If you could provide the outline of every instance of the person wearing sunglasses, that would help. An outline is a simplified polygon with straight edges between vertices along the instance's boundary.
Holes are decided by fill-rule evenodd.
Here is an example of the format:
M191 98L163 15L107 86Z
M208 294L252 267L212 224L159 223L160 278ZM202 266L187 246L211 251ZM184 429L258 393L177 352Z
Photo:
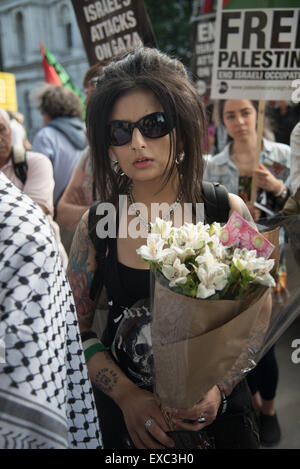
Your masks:
M97 266L95 247L90 236L92 208L84 214L75 233L69 259L68 277L73 291L88 368L94 389L100 424L105 448L121 448L157 449L174 447L174 442L167 434L169 428L164 418L157 398L153 392L153 359L150 340L151 312L145 306L142 315L140 306L150 295L150 268L135 251L146 242L150 222L155 222L151 208L153 203L166 204L160 216L175 221L175 212L186 202L193 204L202 202L201 193L203 169L202 147L205 129L205 115L200 97L190 81L182 63L154 49L141 48L110 64L105 68L87 108L87 132L92 156L95 180L101 201L110 202L116 209L116 236L110 236L102 258L97 251L98 262L102 259L101 271L108 298L109 311L107 323L100 342L92 330L96 304L91 292ZM178 428L197 432L206 426L219 447L257 448L254 411L249 390L244 380L240 383L224 383L224 394L215 385L200 402L191 409L179 410L175 418ZM252 222L251 217L244 203L238 196L230 195L230 213L235 210ZM235 409L239 419L232 422L221 417L221 402L226 392L229 406L226 412L231 413ZM129 234L122 237L118 228L125 221ZM139 228L139 236L131 236L129 228L135 223ZM119 207L119 195L125 195L127 206ZM138 209L138 203L147 208L148 217ZM244 425L246 414L251 425ZM104 208L98 203L97 214ZM215 427L217 421L222 423Z

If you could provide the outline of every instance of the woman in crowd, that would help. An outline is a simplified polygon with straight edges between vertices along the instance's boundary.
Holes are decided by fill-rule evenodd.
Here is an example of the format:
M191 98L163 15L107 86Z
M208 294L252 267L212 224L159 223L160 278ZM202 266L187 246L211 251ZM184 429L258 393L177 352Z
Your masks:
M253 176L259 189L257 201L268 210L276 212L282 208L289 194L290 146L272 141L263 138L261 145L260 162L256 167L256 155L257 133L256 129L257 117L257 102L246 100L227 100L220 103L220 116L226 128L229 138L229 142L222 151L209 159L205 169L204 180L219 182L226 186L230 192L240 195L247 204L255 220L267 214L250 203L251 181Z
M18 146L13 146L12 137L11 122L7 113L4 109L0 108L0 170L9 178L12 183L39 205L45 214L54 232L63 264L66 269L68 262L68 257L61 240L59 228L53 218L54 212L53 201L54 183L52 166L47 157L43 154L31 151L25 153L25 149ZM26 171L23 165L20 170L20 163L23 160L26 165Z
M222 101L220 107L220 116L227 130L229 137L229 142L220 153L209 158L205 171L204 177L206 180L219 182L226 186L229 191L242 197L248 206L255 221L267 216L270 211L274 213L282 209L289 193L290 146L263 138L261 144L261 151L258 166L256 162L257 132L256 126L257 122L257 101L243 100L230 100ZM275 410L275 397L278 379L278 367L273 347L260 362L258 366L248 375L248 380L254 399L255 405L260 414L260 422L261 426L260 433L262 444L271 445L278 443L280 436L280 429ZM259 208L250 202L251 190L251 181L254 176L258 189L256 201L260 204Z
M90 236L88 222L91 209L83 217L76 231L71 249L68 276L74 294L88 367L95 391L105 448L126 448L128 439L135 448L156 449L175 446L173 440L166 434L169 428L164 418L157 398L153 393L153 377L151 365L151 346L143 335L126 334L126 328L121 325L132 305L150 295L150 278L149 267L135 252L146 240L149 222L154 221L151 217L145 219L138 210L128 212L129 204L143 203L151 215L151 203L167 203L170 208L161 214L165 218L179 209L186 201L195 204L202 201L202 180L203 170L202 149L205 117L199 95L191 84L182 63L154 49L142 48L105 68L87 108L87 128L97 187L102 201L111 202L122 214L115 219L129 226L135 220L141 228L140 237L118 236L109 238L107 253L103 266L103 275L108 297L109 311L107 325L100 342L91 331L96 303L90 299L92 280L96 270L95 249ZM213 437L217 448L257 448L258 442L255 432L255 415L249 390L244 379L238 384L232 382L216 383L202 400L191 409L179 410L173 418L178 428L197 432L204 428ZM251 222L251 217L243 201L237 196L229 194L230 212L237 211ZM222 404L222 386L227 395L228 407L224 414ZM118 197L123 194L128 195L124 208L118 207ZM252 422L250 426L243 423Z

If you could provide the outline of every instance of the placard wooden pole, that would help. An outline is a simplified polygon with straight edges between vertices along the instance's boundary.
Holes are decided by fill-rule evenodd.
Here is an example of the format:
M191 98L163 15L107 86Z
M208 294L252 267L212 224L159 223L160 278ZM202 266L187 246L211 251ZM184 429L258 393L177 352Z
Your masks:
M257 168L259 164L260 160L261 147L262 143L264 124L265 107L266 101L264 100L259 100L258 112L257 123L257 141L256 148L255 163L254 168ZM256 200L257 190L256 181L255 183L255 178L253 175L252 179L251 192L251 198L250 200L253 205Z
M214 100L213 107L213 112L212 117L213 115L213 122L216 128L218 127L220 121L219 114L219 102L216 100Z

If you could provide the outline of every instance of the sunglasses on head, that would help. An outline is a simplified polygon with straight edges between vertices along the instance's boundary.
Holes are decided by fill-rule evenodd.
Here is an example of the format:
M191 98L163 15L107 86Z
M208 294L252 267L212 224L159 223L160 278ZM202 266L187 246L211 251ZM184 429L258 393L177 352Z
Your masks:
M145 116L138 121L134 123L125 121L113 121L108 125L109 135L109 144L113 146L121 146L126 144L131 141L134 128L138 128L142 135L147 138L153 138L153 139L162 137L168 134L172 129L174 127L167 123L166 118L163 112L156 112Z

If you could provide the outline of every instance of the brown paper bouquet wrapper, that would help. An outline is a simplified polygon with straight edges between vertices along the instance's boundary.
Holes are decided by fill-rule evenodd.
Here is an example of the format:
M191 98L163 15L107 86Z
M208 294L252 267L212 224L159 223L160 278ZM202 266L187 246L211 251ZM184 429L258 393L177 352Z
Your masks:
M238 361L249 346L256 346L260 344L248 344L251 333L259 324L263 325L268 320L263 318L263 307L270 289L257 286L258 290L250 299L238 301L224 300L201 300L192 298L176 293L156 279L153 300L152 339L154 363L154 380L155 392L163 406L174 408L191 408L217 383L222 380ZM243 372L241 369L241 380Z
M269 241L274 245L274 249L270 257L270 259L274 259L275 261L273 271L277 271L276 270L279 264L280 254L279 234L280 230L280 226L275 227L275 228L260 232Z

